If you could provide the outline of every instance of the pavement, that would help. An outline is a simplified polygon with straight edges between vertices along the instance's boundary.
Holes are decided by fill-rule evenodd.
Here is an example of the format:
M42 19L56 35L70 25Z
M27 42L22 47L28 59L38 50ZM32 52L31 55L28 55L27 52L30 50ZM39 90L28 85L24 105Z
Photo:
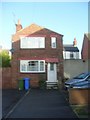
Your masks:
M22 94L21 96L24 96L19 100L18 101L7 114L5 117L6 118L77 118L76 114L73 111L69 104L65 94L63 91L55 90L51 89L53 90L47 90L35 89L31 89L27 92ZM3 108L7 108L5 107L7 103L5 102L7 99L6 97L6 100L5 99L5 97L3 103ZM13 95L18 93L14 93L12 96L14 97L12 99L14 100L15 95ZM19 96L21 93L23 92L19 93ZM5 109L4 110L5 112Z

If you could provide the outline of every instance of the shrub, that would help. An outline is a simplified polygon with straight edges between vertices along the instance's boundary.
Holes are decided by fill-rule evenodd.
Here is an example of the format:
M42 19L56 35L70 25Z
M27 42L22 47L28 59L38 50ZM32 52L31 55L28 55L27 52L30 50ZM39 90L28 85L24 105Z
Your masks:
M8 51L4 50L0 53L0 67L10 67L11 66L10 61L11 61L10 58Z
M46 87L46 81L44 80L39 80L39 86L41 89L45 89Z

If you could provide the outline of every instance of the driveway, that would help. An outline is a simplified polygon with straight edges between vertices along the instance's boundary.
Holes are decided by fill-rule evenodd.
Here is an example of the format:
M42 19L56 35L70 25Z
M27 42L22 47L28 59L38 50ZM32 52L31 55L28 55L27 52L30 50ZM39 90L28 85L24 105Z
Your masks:
M9 111L13 108L18 101L25 95L26 91L22 90L20 91L16 89L3 89L2 92L2 117L5 117Z
M7 118L77 118L77 117L73 111L65 97L63 92L62 91L54 90L46 90L34 89L30 89L27 95L23 97L23 99L18 103L17 104L9 113L7 116Z

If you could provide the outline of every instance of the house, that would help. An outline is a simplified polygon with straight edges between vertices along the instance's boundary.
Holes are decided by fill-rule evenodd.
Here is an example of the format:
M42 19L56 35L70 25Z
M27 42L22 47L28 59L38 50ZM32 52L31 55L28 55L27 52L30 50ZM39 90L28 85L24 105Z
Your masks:
M76 38L74 38L73 44L69 44L63 45L63 58L66 59L79 59L79 50L77 46L76 47L77 43Z
M82 47L81 53L81 57L83 60L84 61L90 59L90 48L89 50L90 46L90 33L85 33L84 35Z
M16 25L16 33L12 35L12 63L12 86L13 88L17 88L18 86L18 81L20 78L24 78L26 77L30 78L30 86L33 87L38 87L39 85L39 80L46 80L48 86L49 83L57 83L63 79L63 40L62 42L63 35L55 32L46 28L39 26L35 24L31 24L31 25L23 29L19 19L19 21ZM53 84L52 85L53 87Z

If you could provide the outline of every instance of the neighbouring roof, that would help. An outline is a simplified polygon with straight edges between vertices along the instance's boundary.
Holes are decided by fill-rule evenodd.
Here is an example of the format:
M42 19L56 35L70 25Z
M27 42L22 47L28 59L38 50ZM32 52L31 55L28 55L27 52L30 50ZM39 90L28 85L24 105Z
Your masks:
M90 40L90 33L85 33L86 37L87 35L88 40Z
M29 26L22 29L15 34L23 34L30 35L36 33L34 34L43 34L41 35L46 34L49 32L50 33L58 34L62 36L63 36L63 35L53 31L49 29L45 28L33 23L34 24L32 24ZM39 32L40 32L41 33L39 33Z
M80 52L79 51L78 47L74 47L73 45L64 45L64 49L63 47L64 51L76 52Z

